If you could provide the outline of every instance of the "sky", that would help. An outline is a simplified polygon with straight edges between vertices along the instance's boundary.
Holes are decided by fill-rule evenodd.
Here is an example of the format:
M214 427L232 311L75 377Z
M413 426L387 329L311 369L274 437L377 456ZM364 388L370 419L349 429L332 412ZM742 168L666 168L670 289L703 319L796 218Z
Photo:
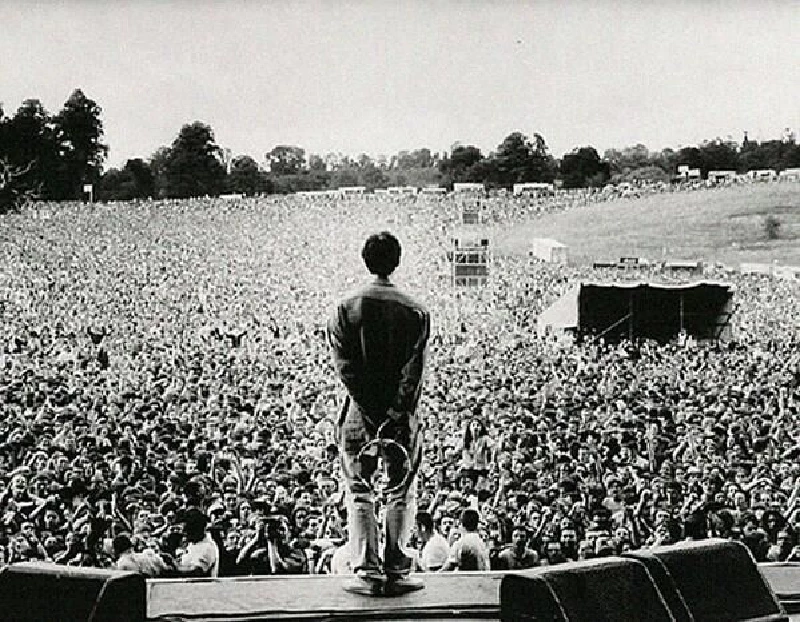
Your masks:
M122 166L129 157L148 158L160 146L172 144L182 125L198 120L212 126L218 145L259 160L277 144L299 145L311 153L388 154L425 147L435 151L449 150L455 142L476 145L488 154L512 131L542 134L556 158L578 146L593 145L599 152L642 142L652 150L690 145L716 137L773 139L789 126L800 135L800 0L671 0L453 1L443 0L215 1L207 0L0 0L0 101L9 115L26 99L38 98L55 114L76 87L102 107L109 166Z

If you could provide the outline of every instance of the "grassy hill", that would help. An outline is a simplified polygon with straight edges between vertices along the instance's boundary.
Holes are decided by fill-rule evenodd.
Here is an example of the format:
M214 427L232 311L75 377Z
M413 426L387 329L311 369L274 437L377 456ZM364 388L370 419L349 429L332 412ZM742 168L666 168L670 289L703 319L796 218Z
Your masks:
M800 265L800 183L765 184L653 196L640 199L623 199L545 216L539 219L497 231L497 243L499 252L526 253L533 237L554 238L568 245L572 259L580 263L597 259L617 259L622 256L638 256L653 260L670 259L695 259L737 265L742 262L777 262L782 265ZM779 238L768 239L764 221L770 215L780 221Z

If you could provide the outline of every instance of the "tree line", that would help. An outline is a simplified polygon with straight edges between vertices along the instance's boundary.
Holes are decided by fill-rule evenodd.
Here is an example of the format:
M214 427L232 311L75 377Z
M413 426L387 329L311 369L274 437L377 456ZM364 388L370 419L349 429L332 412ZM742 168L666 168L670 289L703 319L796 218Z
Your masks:
M105 145L101 107L77 88L56 115L49 114L38 99L25 100L13 116L6 116L0 106L0 210L30 199L73 200L82 198L84 185L91 183L97 200L126 200L152 198L172 198L239 193L247 195L331 189L346 186L366 186L369 190L390 186L450 186L458 182L481 182L492 188L509 187L518 182L559 182L568 189L634 180L667 181L674 177L679 164L700 169L704 177L709 170L783 169L800 165L800 146L789 132L782 139L765 141L708 140L698 146L652 152L643 144L605 151L602 158L593 146L581 146L557 159L550 152L544 137L537 132L530 137L519 131L512 132L488 155L474 145L454 144L448 152L433 152L425 147L388 156L311 154L296 145L277 145L263 155L262 165L249 155L232 155L216 143L213 128L199 121L183 125L171 145L159 148L148 159L130 158L123 167L102 171L109 147Z
M99 182L108 148L103 142L102 110L96 102L86 96L80 89L75 89L58 113L50 115L38 99L25 100L13 116L8 118L0 105L0 210L28 199L65 200L80 198L84 184Z

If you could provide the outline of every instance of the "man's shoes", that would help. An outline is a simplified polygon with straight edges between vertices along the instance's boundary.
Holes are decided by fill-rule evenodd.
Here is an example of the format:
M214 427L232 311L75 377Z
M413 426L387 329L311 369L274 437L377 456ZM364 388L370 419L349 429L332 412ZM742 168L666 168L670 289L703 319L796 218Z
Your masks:
M416 577L408 576L394 576L390 575L384 587L383 593L387 596L397 596L420 590L424 588L424 584L422 580Z
M376 576L356 576L343 586L344 590L350 593L368 596L382 596L384 587L384 581L380 578Z

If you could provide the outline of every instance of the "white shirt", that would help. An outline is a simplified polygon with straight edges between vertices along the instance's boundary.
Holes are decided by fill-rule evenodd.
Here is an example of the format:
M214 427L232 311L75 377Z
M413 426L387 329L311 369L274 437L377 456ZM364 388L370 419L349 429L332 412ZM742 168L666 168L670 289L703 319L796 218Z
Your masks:
M451 547L448 561L454 564L461 570L477 570L481 571L490 570L490 566L489 551L486 545L476 532L465 532L461 536ZM472 565L478 566L473 569Z
M420 555L420 564L423 571L428 572L432 568L437 570L445 564L449 556L450 548L446 539L438 532L434 532L430 539L426 543L423 548Z
M181 570L190 571L198 567L202 569L205 575L214 578L218 577L219 555L218 546L211 538L209 534L206 534L205 538L199 542L191 543L187 546L186 552L181 556L179 567Z
M118 570L136 572L152 578L158 577L165 572L166 566L159 556L149 550L142 553L135 553L131 551L121 554L115 565Z

